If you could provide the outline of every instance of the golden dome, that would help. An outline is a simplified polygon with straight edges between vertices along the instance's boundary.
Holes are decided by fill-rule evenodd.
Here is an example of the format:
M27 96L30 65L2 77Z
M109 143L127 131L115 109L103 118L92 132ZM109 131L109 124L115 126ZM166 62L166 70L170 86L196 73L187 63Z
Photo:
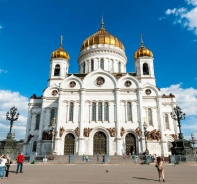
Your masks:
M62 47L62 42L63 38L61 35L61 40L60 47L56 50L53 52L52 51L51 58L63 58L67 60L71 59L70 58L69 55Z
M113 45L120 48L120 49L124 50L124 46L120 40L106 31L104 28L104 24L102 19L101 28L98 32L97 32L89 37L83 42L80 50L84 50L83 49L88 47L92 45L99 44L106 44Z
M141 36L141 45L139 49L134 53L134 59L138 59L136 58L141 57L147 56L148 57L153 57L153 55L152 51L151 51L145 47L143 42L142 39L142 34Z

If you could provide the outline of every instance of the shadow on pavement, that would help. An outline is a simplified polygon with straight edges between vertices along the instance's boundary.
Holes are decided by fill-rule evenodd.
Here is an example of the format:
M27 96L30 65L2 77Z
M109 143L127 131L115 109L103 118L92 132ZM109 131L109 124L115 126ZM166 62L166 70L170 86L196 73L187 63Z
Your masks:
M158 181L158 180L146 178L138 177L131 177L137 179L147 180Z

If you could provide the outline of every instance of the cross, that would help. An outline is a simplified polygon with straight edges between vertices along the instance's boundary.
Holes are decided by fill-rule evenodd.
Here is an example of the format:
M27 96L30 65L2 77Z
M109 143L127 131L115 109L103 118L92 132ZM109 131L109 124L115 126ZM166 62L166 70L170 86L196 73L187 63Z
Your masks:
M63 36L61 34L60 39L60 47L62 47L63 43L62 44L63 40Z
M142 37L142 33L140 36L141 43L140 41L141 45L142 47L144 43Z
M53 123L57 122L56 121L56 117L53 118Z

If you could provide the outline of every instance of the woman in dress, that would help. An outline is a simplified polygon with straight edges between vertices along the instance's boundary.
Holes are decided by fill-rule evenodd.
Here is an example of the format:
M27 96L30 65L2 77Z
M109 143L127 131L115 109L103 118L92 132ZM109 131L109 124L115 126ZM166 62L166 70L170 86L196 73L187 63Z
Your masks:
M163 162L161 157L157 157L157 162L155 166L157 168L159 177L159 181L161 181L161 176L163 180L163 182L165 182L164 177L164 167Z
M11 164L11 160L8 154L6 156L7 161L5 171L6 171L5 176L5 178L8 178L10 165Z

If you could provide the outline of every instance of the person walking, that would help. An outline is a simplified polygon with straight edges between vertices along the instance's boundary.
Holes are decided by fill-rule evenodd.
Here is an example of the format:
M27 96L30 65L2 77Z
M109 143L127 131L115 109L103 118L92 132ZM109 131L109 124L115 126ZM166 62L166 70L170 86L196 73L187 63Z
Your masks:
M18 174L19 166L20 168L20 173L23 173L22 168L23 170L23 165L24 157L23 153L22 153L18 155L17 160L17 165L16 174Z
M0 178L3 179L4 177L4 173L6 165L7 160L5 155L2 155L0 158Z
M164 177L164 167L163 162L161 157L157 157L157 162L155 166L157 168L159 177L159 181L161 181L161 176L163 180L163 182L165 182Z
M10 165L12 163L10 158L8 154L7 153L6 158L7 160L5 170L6 171L5 174L5 178L8 178Z

